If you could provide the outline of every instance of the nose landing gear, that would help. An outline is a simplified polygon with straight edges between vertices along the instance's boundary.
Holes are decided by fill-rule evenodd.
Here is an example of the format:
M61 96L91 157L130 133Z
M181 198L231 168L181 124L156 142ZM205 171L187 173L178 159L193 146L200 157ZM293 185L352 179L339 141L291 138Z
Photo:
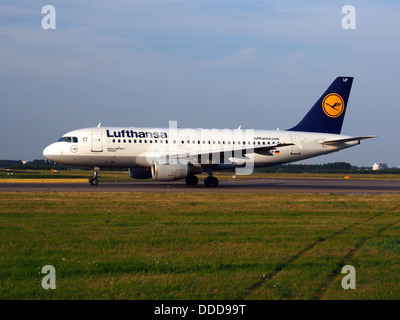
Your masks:
M89 178L89 183L94 186L98 185L98 178L97 180L98 173L100 169L99 167L94 167L93 170L93 177Z

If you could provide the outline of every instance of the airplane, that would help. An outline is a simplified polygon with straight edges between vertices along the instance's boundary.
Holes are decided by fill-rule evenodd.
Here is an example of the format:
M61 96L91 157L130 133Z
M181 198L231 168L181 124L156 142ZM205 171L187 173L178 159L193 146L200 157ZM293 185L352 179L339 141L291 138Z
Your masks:
M98 174L101 167L128 168L130 177L137 179L153 179L159 181L171 181L185 179L186 185L197 185L199 181L197 174L207 173L204 183L206 187L218 187L219 180L212 174L217 170L232 170L237 174L249 174L256 168L288 163L327 154L358 145L364 139L375 138L375 136L363 136L353 137L340 134L354 77L337 77L300 122L295 126L286 130L266 130L234 129L202 129L178 128L175 121L170 123L168 128L120 127L102 127L101 123L96 127L74 130L63 135L58 141L47 146L43 151L44 158L65 165L92 167L93 175L88 182L94 186L98 184Z

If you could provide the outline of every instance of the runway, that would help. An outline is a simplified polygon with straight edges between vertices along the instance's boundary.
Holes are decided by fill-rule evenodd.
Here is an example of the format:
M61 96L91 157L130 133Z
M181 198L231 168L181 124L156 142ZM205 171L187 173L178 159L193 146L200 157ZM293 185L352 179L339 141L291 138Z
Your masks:
M396 194L400 193L400 181L388 180L356 180L334 179L250 179L235 181L220 181L218 188L206 188L202 182L195 186L188 186L183 182L114 182L101 182L96 186L92 186L88 183L11 183L13 184L0 183L0 192L162 192L217 193L324 193L347 194Z

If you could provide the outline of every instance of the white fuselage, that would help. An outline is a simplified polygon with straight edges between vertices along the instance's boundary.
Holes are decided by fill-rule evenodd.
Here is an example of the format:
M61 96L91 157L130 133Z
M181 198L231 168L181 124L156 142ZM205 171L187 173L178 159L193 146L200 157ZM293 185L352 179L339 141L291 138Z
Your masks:
M359 141L351 141L336 145L325 145L322 141L349 138L343 135L324 133L286 131L226 129L222 130L212 129L165 129L129 127L96 127L76 130L67 133L58 141L48 146L43 153L47 159L66 165L96 167L151 167L154 162L161 157L169 155L183 155L201 154L206 156L196 158L193 162L202 165L212 163L217 165L221 157L210 158L207 154L218 154L227 150L246 146L247 151L245 158L236 156L244 161L252 161L255 167L262 167L297 161L333 152L359 144ZM290 144L286 146L274 148L265 153L254 152L257 148L273 146L275 144ZM235 155L231 155L230 160L234 162Z

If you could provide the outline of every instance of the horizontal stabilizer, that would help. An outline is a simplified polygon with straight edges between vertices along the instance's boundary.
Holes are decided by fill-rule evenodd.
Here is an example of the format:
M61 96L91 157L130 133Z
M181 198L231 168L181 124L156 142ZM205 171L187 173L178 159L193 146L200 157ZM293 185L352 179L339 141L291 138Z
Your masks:
M375 138L377 137L375 136L363 136L359 137L354 137L341 139L327 140L322 140L317 143L324 144L332 145L339 144L347 142L358 141L366 139Z

